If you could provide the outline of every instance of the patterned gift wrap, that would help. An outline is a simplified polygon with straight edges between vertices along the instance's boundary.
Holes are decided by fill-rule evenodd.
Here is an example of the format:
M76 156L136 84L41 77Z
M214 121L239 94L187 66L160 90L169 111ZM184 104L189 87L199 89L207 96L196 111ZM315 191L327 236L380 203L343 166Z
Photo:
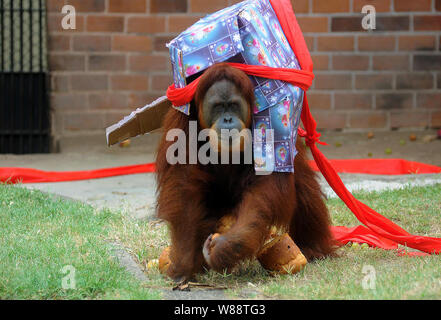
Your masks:
M285 36L269 0L248 0L209 15L200 20L173 40L167 45L170 52L174 83L177 88L185 87L188 81L197 76L212 65L223 61L282 68L292 68L300 70L298 61ZM282 81L249 76L255 88L255 103L253 110L254 143L253 147L254 163L256 171L294 172L294 159L297 153L295 146L303 101L303 90ZM189 115L189 104L175 108Z

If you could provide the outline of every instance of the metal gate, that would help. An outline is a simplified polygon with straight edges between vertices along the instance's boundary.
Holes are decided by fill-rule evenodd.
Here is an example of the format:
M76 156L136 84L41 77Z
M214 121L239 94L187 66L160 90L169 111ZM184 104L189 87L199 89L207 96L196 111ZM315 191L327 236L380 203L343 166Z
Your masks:
M0 153L26 154L31 153L46 153L50 151L50 115L48 97L47 72L46 19L45 0L0 0L0 119Z

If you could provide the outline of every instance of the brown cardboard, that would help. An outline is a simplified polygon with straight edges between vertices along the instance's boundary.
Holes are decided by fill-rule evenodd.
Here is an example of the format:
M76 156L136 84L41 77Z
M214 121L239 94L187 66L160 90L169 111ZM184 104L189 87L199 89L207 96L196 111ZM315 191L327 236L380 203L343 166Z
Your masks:
M106 129L107 145L110 146L130 138L145 134L161 128L163 119L166 113L172 106L171 102L164 96L159 98L150 104L136 110L117 123L111 126Z

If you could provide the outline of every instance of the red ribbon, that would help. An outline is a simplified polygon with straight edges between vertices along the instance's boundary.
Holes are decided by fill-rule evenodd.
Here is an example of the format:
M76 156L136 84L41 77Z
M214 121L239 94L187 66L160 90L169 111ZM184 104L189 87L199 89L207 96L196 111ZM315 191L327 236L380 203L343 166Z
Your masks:
M317 147L315 143L321 143L319 139L320 135L316 130L316 123L310 112L308 101L305 95L301 117L305 130L300 129L299 134L304 137L311 151L317 166L331 187L364 226L349 229L344 227L333 227L332 229L335 239L341 243L345 243L349 241L365 242L371 245L386 249L397 248L397 243L406 246L428 253L441 253L441 238L436 238L412 235L388 219L384 217L353 197L344 185L334 168ZM312 61L301 31L292 8L290 0L269 0L276 14L287 39L300 64L302 71L287 69L282 69L259 66L252 66L237 64L231 64L232 66L240 69L248 74L267 78L283 80L299 87L306 91L310 87L313 77L312 71L313 67ZM178 89L172 85L167 91L168 98L176 106L184 105L192 100L199 80L197 79L184 88Z

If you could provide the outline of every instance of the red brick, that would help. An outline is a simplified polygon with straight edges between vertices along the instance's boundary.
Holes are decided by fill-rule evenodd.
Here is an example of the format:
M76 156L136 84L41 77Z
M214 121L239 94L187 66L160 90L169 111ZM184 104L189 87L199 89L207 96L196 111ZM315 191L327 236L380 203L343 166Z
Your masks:
M310 51L315 51L314 38L315 37L309 36L304 36L304 39L309 50Z
M435 8L437 11L441 11L441 0L435 0Z
M114 90L118 90L141 91L148 91L148 77L143 75L135 75L115 75L111 76L111 84L112 82L111 88Z
M409 12L418 11L431 11L431 0L416 0L418 1L412 0L394 0L394 9L399 12L402 11L411 11Z
M325 93L319 93L312 91L310 92L309 92L307 96L309 105L312 110L316 110L320 109L323 110L327 109L331 109L331 101L332 99L331 94Z
M345 12L349 12L349 0L325 0L327 1L319 0L313 0L313 12L318 13L324 13Z
M116 55L114 54L110 55L105 55L95 54L89 56L88 64L89 70L98 71L117 71L126 70L126 57L123 55Z
M350 51L354 50L354 39L353 37L343 36L328 36L324 37L318 37L317 42L317 50L320 51Z
M65 4L64 5L64 1L56 0L46 0L46 10L49 12L61 12L62 9Z
M358 49L361 51L394 51L395 49L395 38L391 36L378 36L371 35L367 36L360 36L358 39Z
M49 39L48 43L49 47L49 51L66 51L70 50L70 42L71 38L70 35L55 35L51 34L53 35L49 35Z
M365 74L356 75L355 82L355 88L358 89L366 90L371 89L392 89L393 77L392 75L384 74L380 74L376 73L378 74L369 74L365 75Z
M354 0L353 7L353 11L356 12L362 12L362 8L366 5L371 5L375 7L376 12L386 12L390 11L391 5L391 0Z
M434 128L441 128L441 111L433 111L431 114L431 127Z
M168 36L156 36L153 41L153 47L154 51L169 52L169 50L166 46L166 44L176 37L175 35L170 35Z
M434 109L441 109L441 94L438 90L438 92L430 93L418 93L417 96L417 108L421 108L423 109L427 108Z
M383 93L376 95L376 108L380 110L401 109L409 109L413 107L413 98L412 94L408 93Z
M420 71L441 71L441 55L414 55L414 70Z
M121 13L119 12L136 13L145 13L146 11L146 0L108 0L109 2L109 12L116 12Z
M75 93L76 94L61 94L52 94L50 99L51 103L51 107L58 110L62 109L63 111L72 110L87 109L88 106L87 101L87 95Z
M161 33L165 32L166 28L166 21L164 16L144 16L140 17L132 17L128 18L128 32L135 33L147 33L145 34Z
M370 128L385 128L387 124L387 114L380 112L370 112L368 113L351 113L349 120L351 128L361 128L365 129Z
M76 51L97 52L98 51L110 51L111 47L111 40L110 36L92 35L76 35L73 39L73 50Z
M77 13L96 12L104 12L105 8L105 0L86 0L88 1L82 0L67 0L67 4L74 6Z
M152 102L158 98L158 94L149 93L137 92L135 93L130 93L129 97L129 101L128 105L132 107L141 107Z
M161 55L134 55L129 58L130 70L134 72L163 71L167 71L170 64L169 57Z
M204 16L197 15L199 16L178 15L170 15L168 21L168 31L171 32L182 32L203 17Z
M89 95L89 109L93 110L94 109L117 109L119 110L124 108L129 107L128 102L127 95L120 93L113 93L108 92L104 93L95 93Z
M327 55L314 55L310 56L312 57L314 68L314 70L328 70L329 68L329 56Z
M216 11L220 10L228 6L228 1L226 0L209 0L211 1L203 0L189 0L191 11L190 9L191 12L206 13L212 13Z
M87 31L98 32L120 32L124 31L124 18L120 16L87 16Z
M87 113L81 112L83 113L65 114L64 117L64 128L67 130L77 131L80 130L92 130L101 129L105 128L104 120L106 115L102 113Z
M426 51L435 50L435 49L436 43L435 45L436 38L433 36L426 36L420 35L422 36L410 35L404 35L399 37L399 50L404 51Z
M334 71L335 70L368 70L369 68L369 56L361 55L336 55L332 58L333 63L332 63Z
M51 91L54 92L68 92L69 90L69 85L70 81L69 76L56 74L57 75L52 75L52 82Z
M49 58L50 71L85 71L85 55L60 54L51 54Z
M356 93L335 93L335 109L340 110L338 109L347 110L362 110L366 109L367 110L372 108L372 94Z
M379 55L373 57L373 69L382 71L383 70L397 70L408 71L410 67L410 59L408 55Z
M171 75L167 74L168 75L153 75L151 78L151 80L152 90L157 91L161 91L165 92L169 86L173 83L173 79Z
M183 13L187 12L187 0L151 0L150 3L150 12L153 13Z
M112 50L117 51L125 51L146 52L152 50L152 43L151 38L146 36L126 35L116 35L113 39L112 46Z
M98 75L83 74L79 75L71 75L71 86L73 90L80 91L91 91L108 90L108 79L107 75Z
M441 30L441 15L436 15L438 16L415 16L414 19L414 30L417 31Z
M315 81L315 89L332 89L336 90L343 89L350 89L352 88L352 84L351 75L347 74L317 74L314 83Z
M316 32L328 32L328 18L326 17L298 17L297 20L303 33Z
M424 73L422 74L410 73L408 74L398 74L397 77L397 89L430 89L434 87L434 79L432 75L430 74Z
M411 111L405 112L401 111L399 112L392 112L390 116L390 124L391 128L420 127L418 128L425 127L429 127L429 113L424 111Z
M345 114L327 111L314 111L313 109L313 115L317 123L317 127L319 130L324 129L342 129L346 127L347 117L347 115Z
M309 0L291 0L291 3L295 14L300 13L308 13L309 11Z

